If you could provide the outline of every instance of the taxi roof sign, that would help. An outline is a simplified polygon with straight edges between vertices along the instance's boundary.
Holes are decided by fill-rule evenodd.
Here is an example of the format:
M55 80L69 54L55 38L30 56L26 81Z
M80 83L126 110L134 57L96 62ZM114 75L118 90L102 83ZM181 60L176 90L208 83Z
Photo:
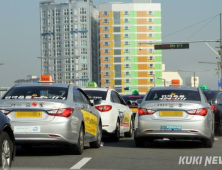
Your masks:
M98 87L96 83L94 81L90 81L88 82L86 87L89 88L93 88Z
M136 90L135 89L132 93L132 95L139 95L139 92Z
M178 79L172 79L171 84L174 85L180 85L180 80Z
M41 75L39 82L40 83L45 83L54 82L54 81L51 75Z

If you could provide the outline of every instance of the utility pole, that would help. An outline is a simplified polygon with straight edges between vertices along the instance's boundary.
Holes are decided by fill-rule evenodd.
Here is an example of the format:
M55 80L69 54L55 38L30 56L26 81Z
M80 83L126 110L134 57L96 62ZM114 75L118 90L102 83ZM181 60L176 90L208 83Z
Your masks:
M194 88L196 85L196 74L194 73L198 72L211 71L209 70L203 70L199 71L187 70L189 71L185 70L178 70L179 73L179 71L182 72L192 72L194 77ZM192 87L192 84L191 85Z
M222 13L220 13L220 62L221 60L220 64L220 68L222 68L222 17ZM221 70L221 80L222 80L222 69ZM221 81L220 81L220 82L221 82Z

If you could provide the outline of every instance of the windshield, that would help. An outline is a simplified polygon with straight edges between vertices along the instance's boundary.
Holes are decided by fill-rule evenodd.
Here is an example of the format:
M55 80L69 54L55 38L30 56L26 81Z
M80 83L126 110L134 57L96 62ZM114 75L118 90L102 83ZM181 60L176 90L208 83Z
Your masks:
M182 101L183 100L200 101L200 95L198 91L186 90L156 90L149 92L149 93L146 98L146 101L151 100L178 100Z
M59 99L66 100L67 98L67 96L68 88L60 87L50 87L44 86L46 87L35 86L37 87L15 87L13 88L4 95L2 99Z
M206 96L208 101L211 100L215 100L218 93L216 92L206 91L204 92Z
M107 92L108 91L104 91L90 90L84 90L85 92L88 96L90 100L97 99L106 100Z
M134 95L124 95L122 96L126 103L128 102L126 101L131 101L132 105L138 105L137 100L139 99L143 99L144 95L132 96Z

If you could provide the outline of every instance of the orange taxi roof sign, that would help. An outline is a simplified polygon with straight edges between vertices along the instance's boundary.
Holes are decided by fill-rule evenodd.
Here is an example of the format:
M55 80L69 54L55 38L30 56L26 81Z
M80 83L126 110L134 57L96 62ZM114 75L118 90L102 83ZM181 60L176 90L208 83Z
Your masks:
M180 80L178 79L172 79L171 84L174 85L180 85Z
M51 75L41 75L39 82L41 83L48 82L54 82L54 81Z

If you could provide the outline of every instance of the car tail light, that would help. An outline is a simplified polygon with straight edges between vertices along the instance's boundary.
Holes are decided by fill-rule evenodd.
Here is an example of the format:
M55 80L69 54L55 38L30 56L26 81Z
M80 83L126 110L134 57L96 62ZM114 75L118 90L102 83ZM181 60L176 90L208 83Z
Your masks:
M139 108L138 111L139 116L146 115L151 115L155 113L157 111L149 109Z
M191 115L196 115L205 116L207 113L207 109L205 108L202 108L198 109L188 110L187 113Z
M72 108L63 108L59 109L51 110L47 111L48 114L54 116L69 117L74 111L74 109Z
M112 106L110 105L98 105L100 106L95 106L96 109L101 112L106 112L111 110L112 108Z
M217 110L217 107L213 105L211 105L212 110L215 111Z
M0 110L2 113L3 111L3 114L7 115L12 111L6 110Z

